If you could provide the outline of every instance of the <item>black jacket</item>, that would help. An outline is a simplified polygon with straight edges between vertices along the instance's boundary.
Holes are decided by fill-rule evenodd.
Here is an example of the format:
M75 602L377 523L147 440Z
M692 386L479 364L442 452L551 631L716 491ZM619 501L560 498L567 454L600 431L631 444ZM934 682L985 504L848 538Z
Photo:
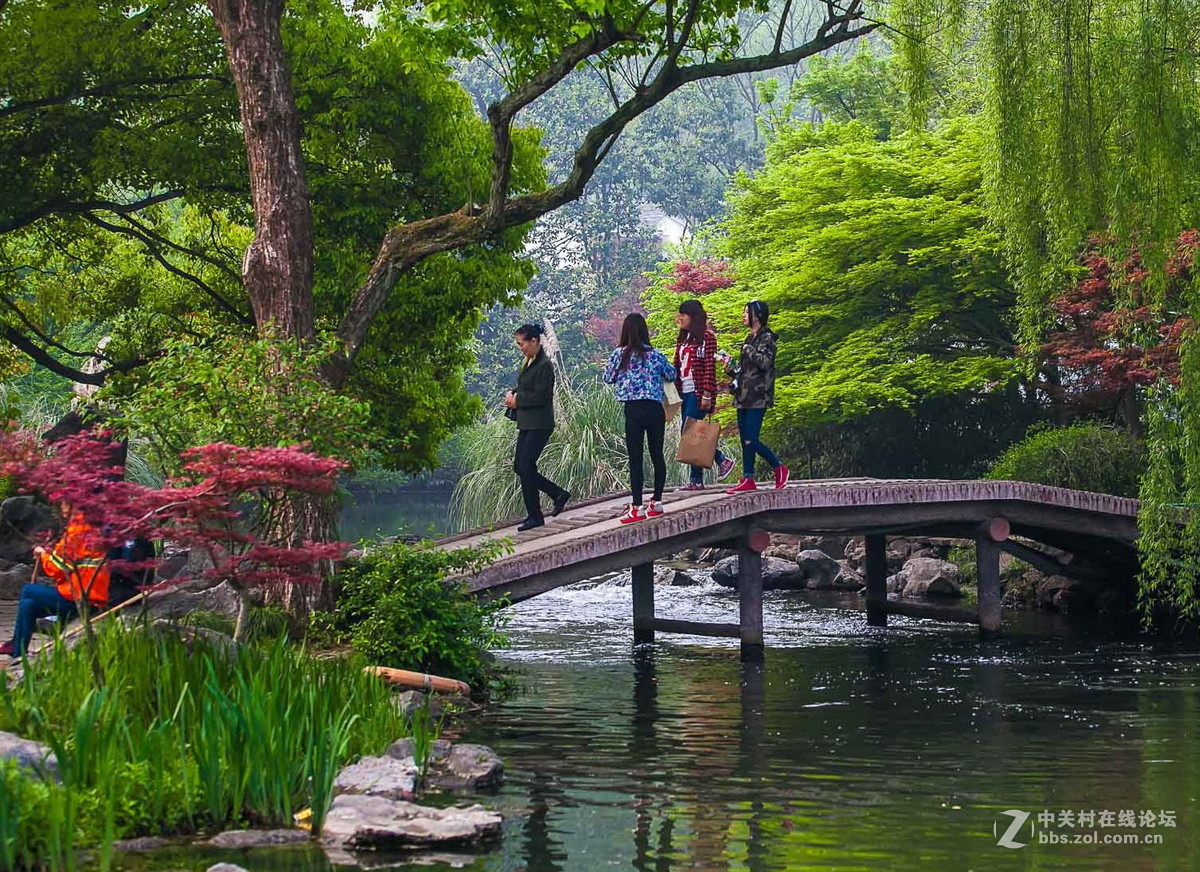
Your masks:
M555 379L553 365L544 350L539 350L537 354L519 373L516 391L516 422L519 430L532 430L553 429L554 424L553 400Z

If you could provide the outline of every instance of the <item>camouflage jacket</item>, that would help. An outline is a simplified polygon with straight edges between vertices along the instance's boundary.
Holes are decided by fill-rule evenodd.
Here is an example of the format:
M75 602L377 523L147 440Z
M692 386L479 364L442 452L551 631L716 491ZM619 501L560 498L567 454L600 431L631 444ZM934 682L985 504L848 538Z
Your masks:
M736 407L740 409L771 408L774 402L776 335L765 328L756 336L752 334L745 339L738 364L730 369L734 379L731 386Z

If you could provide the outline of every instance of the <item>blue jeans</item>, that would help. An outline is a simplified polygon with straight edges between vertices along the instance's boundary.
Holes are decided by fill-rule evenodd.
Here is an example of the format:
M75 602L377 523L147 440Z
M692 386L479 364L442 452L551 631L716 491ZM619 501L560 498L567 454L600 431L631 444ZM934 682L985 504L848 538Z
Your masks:
M745 477L753 478L756 454L762 457L775 469L782 464L772 450L760 441L761 429L766 409L762 408L737 410L737 422L742 446L743 472Z
M703 420L710 414L712 410L701 410L700 407L698 394L694 392L681 393L681 431L687 419ZM704 468L697 466L690 466L690 482L697 484L703 484ZM714 463L720 465L725 459L724 453L718 448L715 454Z
M17 656L23 656L34 631L36 619L50 615L57 615L64 620L76 616L77 608L74 602L61 596L55 587L43 584L27 584L22 587L19 601L13 640Z

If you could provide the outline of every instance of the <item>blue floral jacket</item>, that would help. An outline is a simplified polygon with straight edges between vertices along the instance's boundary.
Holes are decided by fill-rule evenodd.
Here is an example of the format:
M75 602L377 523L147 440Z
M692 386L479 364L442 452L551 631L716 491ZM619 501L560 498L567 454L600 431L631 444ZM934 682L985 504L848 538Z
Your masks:
M628 367L618 372L624 350L619 347L613 351L603 373L603 382L616 385L616 396L619 401L652 400L661 402L663 398L663 380L674 381L676 377L676 371L661 352L647 347L644 355L632 355Z

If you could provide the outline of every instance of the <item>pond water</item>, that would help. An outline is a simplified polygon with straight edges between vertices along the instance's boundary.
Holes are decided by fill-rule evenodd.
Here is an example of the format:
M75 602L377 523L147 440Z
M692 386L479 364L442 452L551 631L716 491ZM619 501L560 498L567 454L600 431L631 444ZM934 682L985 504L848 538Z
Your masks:
M741 665L733 642L664 636L656 646L631 649L629 584L617 580L555 591L510 609L513 648L499 655L521 675L522 692L469 725L464 738L492 745L507 762L507 782L492 802L506 814L505 839L491 851L458 858L376 858L389 868L494 870L498 872L621 869L660 872L691 870L1167 870L1200 868L1200 756L1196 733L1200 704L1200 650L1160 647L1035 616L1007 616L1007 635L982 644L972 627L895 619L887 630L866 628L858 598L774 592L766 597L766 664ZM204 869L206 863L228 859L252 869L326 870L321 854L311 851L157 855L151 867L129 858L127 869ZM659 616L728 621L736 615L736 595L707 585L656 589Z

